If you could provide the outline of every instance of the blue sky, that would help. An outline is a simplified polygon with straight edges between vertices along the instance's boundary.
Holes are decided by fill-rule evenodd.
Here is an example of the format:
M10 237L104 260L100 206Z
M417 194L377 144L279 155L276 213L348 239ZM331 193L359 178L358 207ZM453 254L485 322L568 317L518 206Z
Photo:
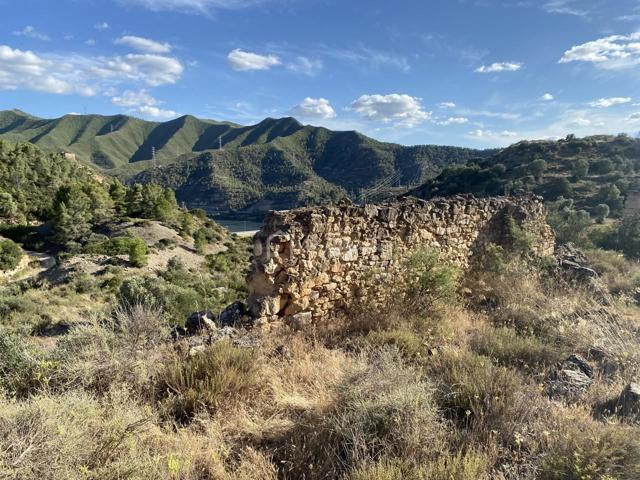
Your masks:
M378 139L406 144L432 143L484 147L507 145L521 139L626 132L636 135L640 130L640 0L320 0L0 0L3 21L0 36L0 109L18 108L39 116L54 117L69 113L125 113L152 120L164 120L185 114L252 125L266 117L296 116L302 122L337 129L356 129Z

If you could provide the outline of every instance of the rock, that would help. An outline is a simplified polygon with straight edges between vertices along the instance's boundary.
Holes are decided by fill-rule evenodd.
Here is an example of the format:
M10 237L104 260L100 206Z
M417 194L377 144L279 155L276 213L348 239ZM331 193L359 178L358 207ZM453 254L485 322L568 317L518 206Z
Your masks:
M556 398L563 398L570 400L578 396L586 390L593 382L593 369L584 358L579 355L573 354L567 358L551 376L547 382L546 389L549 396Z
M246 313L245 305L242 302L238 301L230 305L225 308L220 314L218 318L218 323L221 327L228 326L240 326L243 322L243 318Z
M565 369L577 371L582 373L588 377L593 379L594 373L593 369L589 364L586 359L581 356L576 354L573 354L563 361L563 368Z
M185 323L185 329L188 335L194 335L202 332L203 331L215 331L217 328L215 321L215 315L210 311L193 312L187 319Z
M640 419L640 383L629 383L624 389L620 395L618 401L617 410L618 414L624 418Z
M289 349L289 348L284 345L280 345L274 349L274 355L283 358L287 359L291 358L291 353Z
M311 324L312 320L312 312L301 312L291 317L291 327L295 330L302 330Z
M201 354L206 351L206 345L198 345L190 348L188 353L190 357L192 357Z

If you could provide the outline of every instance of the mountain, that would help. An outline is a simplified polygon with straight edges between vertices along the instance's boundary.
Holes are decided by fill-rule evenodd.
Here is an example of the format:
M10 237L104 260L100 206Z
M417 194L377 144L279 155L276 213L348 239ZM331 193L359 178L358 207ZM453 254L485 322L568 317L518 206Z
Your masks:
M336 132L321 127L305 126L293 118L266 119L256 125L248 126L184 116L164 123L150 122L127 116L67 115L57 119L41 119L17 110L0 112L0 138L11 142L26 141L36 144L45 151L74 153L80 161L91 164L103 171L130 181L155 181L175 189L179 200L190 206L201 207L212 213L234 210L260 211L270 208L290 208L298 205L324 202L345 196L373 200L397 194L432 177L449 165L465 163L472 159L484 157L494 152L443 146L423 146L407 147L395 144L379 142L354 131Z
M554 141L522 141L483 159L461 166L453 166L445 169L437 176L421 186L410 191L408 195L427 198L463 193L472 193L478 196L499 195L519 190L528 190L543 196L549 202L560 197L571 198L577 208L592 210L599 204L605 203L609 205L613 213L620 213L623 201L628 192L640 190L640 140L626 135L611 136L605 135L577 138L571 135L565 139Z

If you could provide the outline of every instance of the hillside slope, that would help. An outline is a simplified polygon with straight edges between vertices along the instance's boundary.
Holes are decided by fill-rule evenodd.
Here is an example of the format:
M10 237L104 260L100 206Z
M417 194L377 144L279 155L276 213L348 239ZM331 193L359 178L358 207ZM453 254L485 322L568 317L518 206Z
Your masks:
M176 189L179 201L214 212L247 209L288 208L302 204L323 202L346 196L374 200L397 194L430 178L449 165L465 163L472 159L489 155L491 151L439 146L419 146L411 147L379 142L354 131L336 132L320 127L304 126L293 118L267 119L253 126L242 126L185 116L163 123L149 122L127 116L69 115L53 120L40 119L16 110L0 112L0 138L11 142L26 141L36 144L46 151L75 153L79 160L92 164L105 172L133 181L156 181ZM151 160L155 149L156 161Z
M543 196L548 202L561 197L573 199L577 208L592 210L599 204L608 204L613 214L620 214L624 197L630 191L640 189L640 140L623 135L615 136L600 135L580 139L570 136L560 141L524 141L511 146L487 158L462 166L456 166L446 169L436 177L407 194L423 198L430 198L461 193L471 193L481 196L499 195L520 190L532 191Z

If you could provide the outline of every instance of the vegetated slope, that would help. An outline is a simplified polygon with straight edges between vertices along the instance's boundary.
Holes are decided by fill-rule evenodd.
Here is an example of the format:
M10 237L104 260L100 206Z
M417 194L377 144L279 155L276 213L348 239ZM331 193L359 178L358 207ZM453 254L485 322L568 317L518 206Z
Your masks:
M474 158L486 156L493 152L453 147L435 146L406 147L377 141L356 132L336 132L323 128L302 125L293 118L267 119L253 126L242 126L185 116L163 123L149 122L127 116L69 115L53 120L38 119L18 110L0 112L0 137L14 142L29 141L48 151L75 153L79 160L93 164L106 172L137 181L158 181L177 190L179 199L191 206L201 206L209 211L223 211L253 207L261 209L266 205L277 205L282 208L335 199L346 195L374 200L397 194L433 176L449 165L465 163ZM155 148L156 162L151 161ZM221 142L224 151L218 151ZM145 171L157 166L162 168Z
M640 189L640 140L623 135L613 136L602 135L579 139L571 136L559 141L524 141L511 146L489 157L467 165L447 168L440 174L420 187L410 191L409 195L427 198L463 193L471 193L482 196L499 195L520 190L529 190L541 195L547 200L554 200L561 196L573 199L577 207L589 209L600 203L610 203L613 186L623 197L631 190ZM619 198L616 205L610 205L613 211L621 209Z

